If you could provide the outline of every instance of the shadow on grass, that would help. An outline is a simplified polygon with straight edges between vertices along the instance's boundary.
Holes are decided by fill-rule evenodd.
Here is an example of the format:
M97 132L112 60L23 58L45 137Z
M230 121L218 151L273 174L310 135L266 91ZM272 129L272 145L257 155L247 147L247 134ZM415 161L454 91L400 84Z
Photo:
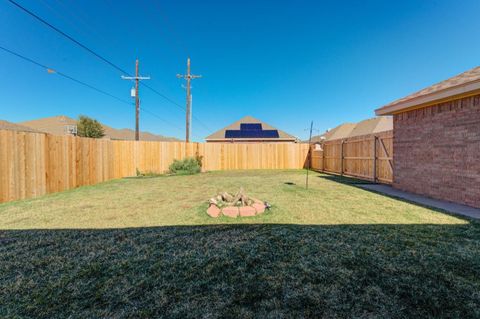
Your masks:
M367 180L363 180L352 177L337 175L325 173L319 173L322 174L316 177L335 182L348 185L369 184L374 184L374 183Z
M420 207L426 208L443 214L447 214L452 216L459 217L459 214L453 213L452 212L425 204L422 204L402 197L396 196L393 194L387 194L377 190L366 188L361 185L374 185L379 183L374 183L369 181L357 179L356 178L330 174L324 173L319 173L323 175L317 175L317 177L327 180L347 185L353 186L367 192L370 192L382 196L394 199L403 202L408 203ZM460 215L464 218L474 220L472 218L462 215Z
M210 318L237 317L302 317L459 318L478 318L480 314L480 230L478 222L458 225L293 225L271 224L158 227L146 228L99 230L30 230L0 231L0 317L146 317Z

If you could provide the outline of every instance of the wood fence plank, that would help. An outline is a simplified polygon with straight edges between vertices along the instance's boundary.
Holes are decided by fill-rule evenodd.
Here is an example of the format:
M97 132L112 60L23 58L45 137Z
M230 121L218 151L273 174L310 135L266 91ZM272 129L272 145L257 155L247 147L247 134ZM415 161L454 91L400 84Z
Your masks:
M393 132L389 131L371 135L360 136L342 140L328 141L322 144L322 151L315 155L317 151L312 151L312 163L314 169L332 173L341 174L358 177L370 180L377 180L383 183L392 183L393 179L393 166L392 162L393 146ZM376 146L381 145L382 154L379 154L381 149Z
M174 142L115 141L64 136L55 136L43 133L17 132L0 130L0 202L33 197L86 185L90 185L111 179L135 175L137 167L145 172L165 173L173 160L198 155L203 156L203 170L248 169L303 169L310 146L305 144L265 143L241 144L192 143Z

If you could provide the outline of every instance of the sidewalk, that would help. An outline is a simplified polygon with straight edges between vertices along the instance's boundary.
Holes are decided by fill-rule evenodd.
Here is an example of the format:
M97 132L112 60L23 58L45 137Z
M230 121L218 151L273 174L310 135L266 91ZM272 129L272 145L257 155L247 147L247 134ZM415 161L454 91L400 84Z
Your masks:
M468 206L435 199L429 198L424 196L406 192L396 189L389 185L375 184L359 184L358 187L380 193L390 196L406 200L423 205L443 210L451 213L465 216L476 219L480 219L480 209Z

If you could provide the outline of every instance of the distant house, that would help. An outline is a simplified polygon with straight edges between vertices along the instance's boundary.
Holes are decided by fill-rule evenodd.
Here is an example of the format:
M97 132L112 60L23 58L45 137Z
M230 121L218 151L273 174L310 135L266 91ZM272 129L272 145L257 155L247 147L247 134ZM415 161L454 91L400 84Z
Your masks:
M76 120L66 116L55 116L53 117L43 118L35 120L23 122L19 123L19 124L36 130L54 135L75 135L77 122Z
M285 142L294 143L298 141L297 138L273 127L268 124L250 116L246 116L238 121L206 137L206 142L211 143L245 143L260 142L264 143L279 142Z
M20 123L22 125L30 128L36 130L54 135L75 135L76 133L77 120L63 115L34 120ZM116 129L106 125L102 124L105 134L105 139L120 140L135 140L135 132L130 129ZM178 139L154 134L147 132L140 132L140 140L145 141L179 141Z
M379 133L393 130L393 117L376 117L374 118L368 119L357 123L353 129L348 136L349 138L359 136L375 134Z
M326 141L345 138L349 135L355 126L357 124L353 123L344 123L340 125L339 125L332 129L327 130L327 131L320 135L314 136L312 137L311 142L315 144L317 143L321 143ZM308 143L308 140L304 141L304 142Z
M23 132L40 133L42 133L41 132L32 128L25 126L17 124L3 120L0 120L0 130L6 130Z
M332 129L327 131L323 134L312 137L312 144L316 144L328 141L350 138L352 137L366 135L379 133L393 130L393 121L392 117L377 117L369 119L356 123L344 123Z

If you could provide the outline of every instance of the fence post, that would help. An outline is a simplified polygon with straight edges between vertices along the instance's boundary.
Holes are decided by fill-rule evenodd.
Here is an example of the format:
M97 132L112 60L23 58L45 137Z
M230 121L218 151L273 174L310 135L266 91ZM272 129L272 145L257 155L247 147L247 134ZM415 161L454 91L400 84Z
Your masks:
M324 142L322 145L321 143L322 153L322 172L325 172L325 145L326 145Z
M341 145L341 174L343 177L344 173L344 141L342 138Z
M309 148L307 158L308 160L307 165L308 169L311 169L312 168L313 152L313 148L312 144L309 144Z
M377 142L377 136L374 136L373 139L373 182L376 183L377 181L377 150L376 146Z

